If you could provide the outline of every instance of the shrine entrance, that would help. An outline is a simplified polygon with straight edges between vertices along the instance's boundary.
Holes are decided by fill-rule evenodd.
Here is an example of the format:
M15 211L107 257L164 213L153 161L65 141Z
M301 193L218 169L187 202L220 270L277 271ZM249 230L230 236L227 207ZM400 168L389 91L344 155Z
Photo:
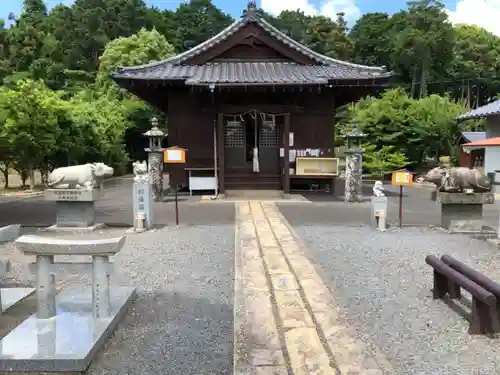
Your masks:
M281 189L281 169L280 156L281 138L285 114L278 115L266 113L253 109L244 113L228 114L223 114L224 144L224 161L225 180L227 188L240 189Z

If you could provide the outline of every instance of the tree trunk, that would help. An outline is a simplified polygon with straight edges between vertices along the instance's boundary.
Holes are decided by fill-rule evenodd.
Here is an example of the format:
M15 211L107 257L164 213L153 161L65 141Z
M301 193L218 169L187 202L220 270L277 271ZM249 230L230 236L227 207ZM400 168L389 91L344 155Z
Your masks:
M20 175L22 183L22 188L26 187L26 182L28 178L28 173L27 175L26 169L25 171L24 169L20 171Z
M7 163L4 164L4 169L2 170L4 181L4 189L8 189L9 187L9 168Z
M425 63L423 64L422 64L420 80L420 90L419 97L420 99L426 97L427 95L427 67Z
M32 192L35 188L35 168L31 167L28 168L29 183L29 187Z
M414 98L416 97L416 92L417 74L417 68L413 68L412 78L411 87L411 97Z
M40 171L41 175L41 182L44 186L47 182L48 174L48 172L47 168L44 168L44 169Z

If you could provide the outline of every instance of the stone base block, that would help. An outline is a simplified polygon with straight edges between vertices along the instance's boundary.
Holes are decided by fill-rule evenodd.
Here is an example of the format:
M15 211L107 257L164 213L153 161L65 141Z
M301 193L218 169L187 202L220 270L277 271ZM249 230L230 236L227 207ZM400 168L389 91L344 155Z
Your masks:
M441 223L442 227L447 229L451 232L458 233L481 233L485 224L483 220L483 204L489 200L484 196L489 193L477 194L445 193L441 193Z
M477 234L482 233L485 226L484 220L451 220L447 229L448 229L450 233L473 233Z
M17 224L16 225L12 225L1 227L0 228L0 243L9 242L14 240L20 236L20 226L21 225Z
M89 227L95 224L95 210L93 201L89 201L77 202L79 201L68 202L56 201L57 208L56 217L56 225L59 227Z
M487 243L493 247L497 249L500 249L500 239L498 238L489 238L491 239L487 239Z
M0 341L0 371L5 372L82 372L86 370L97 353L101 349L136 296L135 288L125 287L111 287L111 314L109 318L97 320L93 318L92 309L92 293L90 288L74 287L68 287L56 296L56 306L58 313L56 317L49 319L37 319L35 314L28 318Z
M493 192L481 193L474 193L470 194L464 193L452 193L440 192L436 193L434 190L432 197L438 199L442 205L453 204L459 204L466 205L473 204L471 205L493 204L495 200L495 195Z
M35 292L35 288L0 288L1 300L1 307L3 313L5 311L16 304L20 302Z
M44 229L44 230L48 231L57 232L92 232L99 229L103 229L106 225L102 223L98 223L85 227L75 227L59 226L56 224Z

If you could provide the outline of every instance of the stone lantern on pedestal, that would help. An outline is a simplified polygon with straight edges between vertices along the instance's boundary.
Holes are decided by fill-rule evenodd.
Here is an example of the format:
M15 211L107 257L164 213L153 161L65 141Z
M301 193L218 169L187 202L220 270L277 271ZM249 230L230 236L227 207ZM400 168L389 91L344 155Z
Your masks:
M163 158L164 148L162 148L162 141L167 136L162 130L158 128L158 119L154 116L151 120L152 126L150 130L142 134L149 139L149 147L144 150L148 153L148 171L153 190L153 201L157 202L163 200L163 171L164 167Z
M366 151L362 148L362 144L366 136L357 126L357 124L353 124L353 129L343 136L346 140L347 145L346 156L345 190L345 202L361 202L363 198L362 191L362 154Z

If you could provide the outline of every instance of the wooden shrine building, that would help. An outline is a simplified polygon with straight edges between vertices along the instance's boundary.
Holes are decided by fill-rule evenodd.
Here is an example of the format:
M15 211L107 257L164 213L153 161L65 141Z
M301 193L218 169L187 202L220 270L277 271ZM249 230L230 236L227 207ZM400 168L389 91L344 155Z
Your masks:
M252 1L242 17L214 37L185 52L162 61L139 66L121 68L111 76L121 86L164 112L168 120L169 143L186 149L186 164L168 165L171 181L182 184L190 182L196 188L203 188L203 178L217 186L213 188L223 195L227 189L255 189L259 188L282 190L287 194L294 179L332 182L338 171L338 163L334 156L334 124L335 108L356 100L385 86L392 75L383 67L371 67L337 60L317 53L287 36L260 17Z

